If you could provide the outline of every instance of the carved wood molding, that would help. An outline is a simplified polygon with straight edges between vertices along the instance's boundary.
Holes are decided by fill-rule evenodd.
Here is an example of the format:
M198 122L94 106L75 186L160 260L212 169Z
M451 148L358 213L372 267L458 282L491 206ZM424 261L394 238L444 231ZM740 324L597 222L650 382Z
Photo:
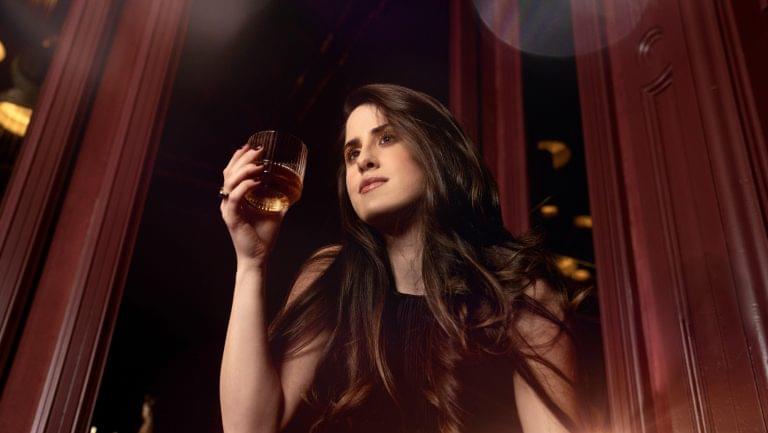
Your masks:
M15 359L0 401L0 430L57 433L87 430L98 389L143 207L187 19L187 0L135 0L124 4L74 168L71 180Z
M17 336L18 324L36 277L67 177L72 154L94 86L92 76L99 65L99 55L115 1L73 0L70 6L26 137L21 148L3 200L0 217L0 371L5 371L10 351Z
M600 3L596 1L578 1L583 13L573 19L574 41L577 52L588 52L576 58L591 210L594 223L593 239L598 269L598 285L609 403L612 432L649 433L657 431L650 406L650 389L637 292L637 283L634 273L629 217L616 121L614 114L613 90L611 86L610 62L605 50L589 52L586 47L604 46L602 23L590 18L599 16Z
M642 321L636 321L646 345L644 362L651 366L647 375L653 394L646 394L654 406L648 412L658 431L765 431L764 380L760 377L766 358L759 354L765 346L764 302L766 242L765 221L761 217L758 189L750 175L749 145L744 139L744 117L751 115L740 107L732 91L740 86L736 75L747 75L732 69L738 64L728 60L722 41L724 19L715 12L714 2L679 0L675 2L651 2L634 32L606 49L607 85L612 102L622 165L626 175L625 191L630 217L637 300L642 311ZM608 20L607 34L614 34L623 23ZM606 2L620 8L619 0ZM744 87L744 95L750 95L751 89ZM590 98L588 89L580 96ZM595 215L595 235L599 231ZM589 107L591 99L581 102Z
M749 68L739 36L739 23L732 3L712 1L708 2L680 1L685 23L683 27L690 54L698 94L702 101L700 114L706 135L717 138L706 142L724 233L728 240L726 256L733 276L734 293L728 295L736 298L743 332L747 340L746 344L762 415L746 413L752 419L762 418L762 428L768 426L768 301L768 164L768 148L762 122L766 122L766 113L760 113L750 81ZM763 9L768 5L768 1L762 0Z
M734 97L744 123L743 133L746 143L757 192L763 220L768 222L768 148L764 131L760 126L761 109L766 105L758 106L753 93L748 64L745 58L746 54L741 45L739 33L739 20L733 5L720 2L711 2L698 9L692 9L691 13L706 10L709 15L709 26L718 25L723 26L723 31L715 35L707 33L703 39L691 40L693 53L702 55L696 58L699 64L706 67L714 65L712 55L705 53L712 43L721 46L723 59L716 59L725 62L733 84L722 97ZM768 16L751 22L751 26L768 24ZM689 41L703 24L698 24L695 28L687 31ZM768 0L761 0L764 4L763 8L768 8ZM760 76L757 80L765 80ZM706 54L710 58L702 57ZM710 22L716 19L716 23ZM701 41L706 40L706 44Z
M655 252L666 259L666 266L670 274L670 287L664 289L672 292L677 318L682 355L682 362L687 382L691 388L692 418L698 432L707 432L714 423L708 415L710 413L697 357L692 320L689 313L690 300L686 289L685 272L682 261L684 257L676 222L673 184L675 175L669 172L665 146L670 140L665 140L665 134L673 134L678 131L664 131L662 124L685 124L679 119L674 92L674 68L669 65L642 90L642 102L647 138L646 142L653 174L654 195L659 202L657 206L661 225L661 232L656 235L662 240L663 250ZM660 35L654 40L659 40L662 33L659 29L656 33L652 30L648 34Z

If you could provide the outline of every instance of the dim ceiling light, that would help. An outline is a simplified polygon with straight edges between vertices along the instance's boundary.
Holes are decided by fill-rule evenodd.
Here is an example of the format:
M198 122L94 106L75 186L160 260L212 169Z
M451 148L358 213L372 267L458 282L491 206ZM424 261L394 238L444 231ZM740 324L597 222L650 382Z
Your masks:
M566 276L570 276L576 271L578 266L577 262L574 258L566 256L561 256L557 258L557 265L560 271Z
M591 216L587 215L577 215L579 216L575 216L573 221L574 225L575 226L579 228L591 229L592 227L592 220Z
M37 96L37 89L36 85L24 76L19 66L19 59L15 58L11 64L11 76L14 86L1 93L0 94L0 127L17 136L24 136L30 121Z
M584 269L577 269L572 273L571 278L572 278L577 281L583 282L588 280L591 278L591 274L588 270Z
M20 137L24 136L31 119L32 109L28 108L6 101L2 101L0 104L0 126L11 133Z
M538 142L538 149L548 151L552 156L553 166L555 170L559 169L567 164L571 157L571 152L567 145L561 141L547 140Z
M540 210L543 217L547 218L551 218L557 216L559 210L557 206L555 205L543 205Z

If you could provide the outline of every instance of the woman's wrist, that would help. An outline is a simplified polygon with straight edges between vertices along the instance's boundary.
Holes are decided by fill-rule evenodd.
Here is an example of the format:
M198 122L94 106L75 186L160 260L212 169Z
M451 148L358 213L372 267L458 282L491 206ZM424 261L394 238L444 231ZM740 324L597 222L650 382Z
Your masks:
M243 258L237 257L237 271L256 271L264 273L266 269L265 263L266 261L262 259L248 258Z
M264 293L264 285L266 277L266 270L263 262L251 259L238 259L237 264L237 268L235 278L235 296L245 295L249 297L254 293Z

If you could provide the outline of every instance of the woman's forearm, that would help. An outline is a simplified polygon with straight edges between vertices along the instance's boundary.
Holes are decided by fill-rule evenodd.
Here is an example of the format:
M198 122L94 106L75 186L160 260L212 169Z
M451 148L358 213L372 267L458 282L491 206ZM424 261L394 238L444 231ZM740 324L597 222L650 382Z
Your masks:
M265 313L265 273L263 268L255 264L238 263L232 307L227 331L220 376L220 398L223 424L225 433L276 433L279 425L279 415L283 397L279 374L271 359L268 345L267 328Z

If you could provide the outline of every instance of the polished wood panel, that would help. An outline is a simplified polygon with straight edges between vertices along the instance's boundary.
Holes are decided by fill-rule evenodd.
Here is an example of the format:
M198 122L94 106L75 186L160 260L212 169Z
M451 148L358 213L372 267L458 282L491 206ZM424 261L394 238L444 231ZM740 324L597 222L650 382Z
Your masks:
M757 57L744 42L741 23L750 24L736 6L718 2L650 1L646 10L610 14L605 24L574 22L577 38L604 37L616 41L603 51L578 57L580 86L590 168L621 161L614 171L624 174L618 188L626 199L632 253L627 274L636 276L633 287L624 290L636 304L639 317L618 319L605 301L606 285L601 283L601 301L615 431L706 432L760 432L766 430L765 387L765 296L768 243L762 183L765 167L760 144L765 141L764 118L755 99L761 90L750 79L767 64L765 56ZM594 215L596 246L601 273L607 270L601 251L612 239L612 232L600 228L598 215ZM622 201L613 200L619 211L603 212L603 225L625 223ZM635 325L643 344L632 341L633 334L610 331L617 319L620 326ZM643 348L639 358L623 357L617 343ZM632 422L622 410L622 404L642 411L642 422ZM623 1L606 1L609 11L622 11ZM595 185L596 173L590 172L590 193L605 185ZM751 36L761 41L766 31L752 27ZM634 28L628 36L618 38L626 28ZM645 369L621 369L638 363ZM613 152L604 143L613 138ZM622 290L614 285L608 292Z
M89 106L95 84L93 76L100 66L104 35L109 31L110 14L114 7L114 1L76 0L71 3L57 43L57 47L39 96L32 120L16 161L12 177L9 181L0 212L0 371L6 371L8 359L18 336L18 328L40 267L68 175L73 152L81 130L83 117Z
M143 206L176 65L183 32L186 27L187 2L178 0L138 0L124 4L92 109L35 296L0 401L0 431L56 432L87 431L90 417L104 364Z
M762 426L768 426L768 305L768 186L768 80L768 58L765 54L765 47L768 42L768 15L743 2L706 2L701 4L688 0L680 2L684 20L683 30L694 72L703 130L708 138L706 142L724 235L727 241L720 255L722 266L731 270L733 292L722 292L720 302L736 302L733 323L739 323L746 341L730 338L726 339L729 354L748 354L750 375L743 371L743 383L728 384L736 396L748 396L739 387L755 388L762 413ZM737 416L752 419L753 405L737 405ZM718 33L715 28L723 29Z
M576 59L586 160L596 262L600 271L597 276L597 284L600 289L599 298L608 390L608 399L612 432L641 433L656 432L652 406L650 382L642 331L642 323L631 241L627 191L618 135L608 51L589 49L607 44L601 22L597 19L601 14L601 1L579 1L583 13L573 18L575 51L585 53Z
M470 0L451 0L451 49L450 108L467 132L480 147L485 161L498 183L503 217L506 228L514 234L525 232L530 228L530 206L523 105L521 60L520 52L504 43L483 25ZM507 0L494 3L490 19L498 21L516 15L517 2ZM517 32L511 32L511 37L518 37Z

